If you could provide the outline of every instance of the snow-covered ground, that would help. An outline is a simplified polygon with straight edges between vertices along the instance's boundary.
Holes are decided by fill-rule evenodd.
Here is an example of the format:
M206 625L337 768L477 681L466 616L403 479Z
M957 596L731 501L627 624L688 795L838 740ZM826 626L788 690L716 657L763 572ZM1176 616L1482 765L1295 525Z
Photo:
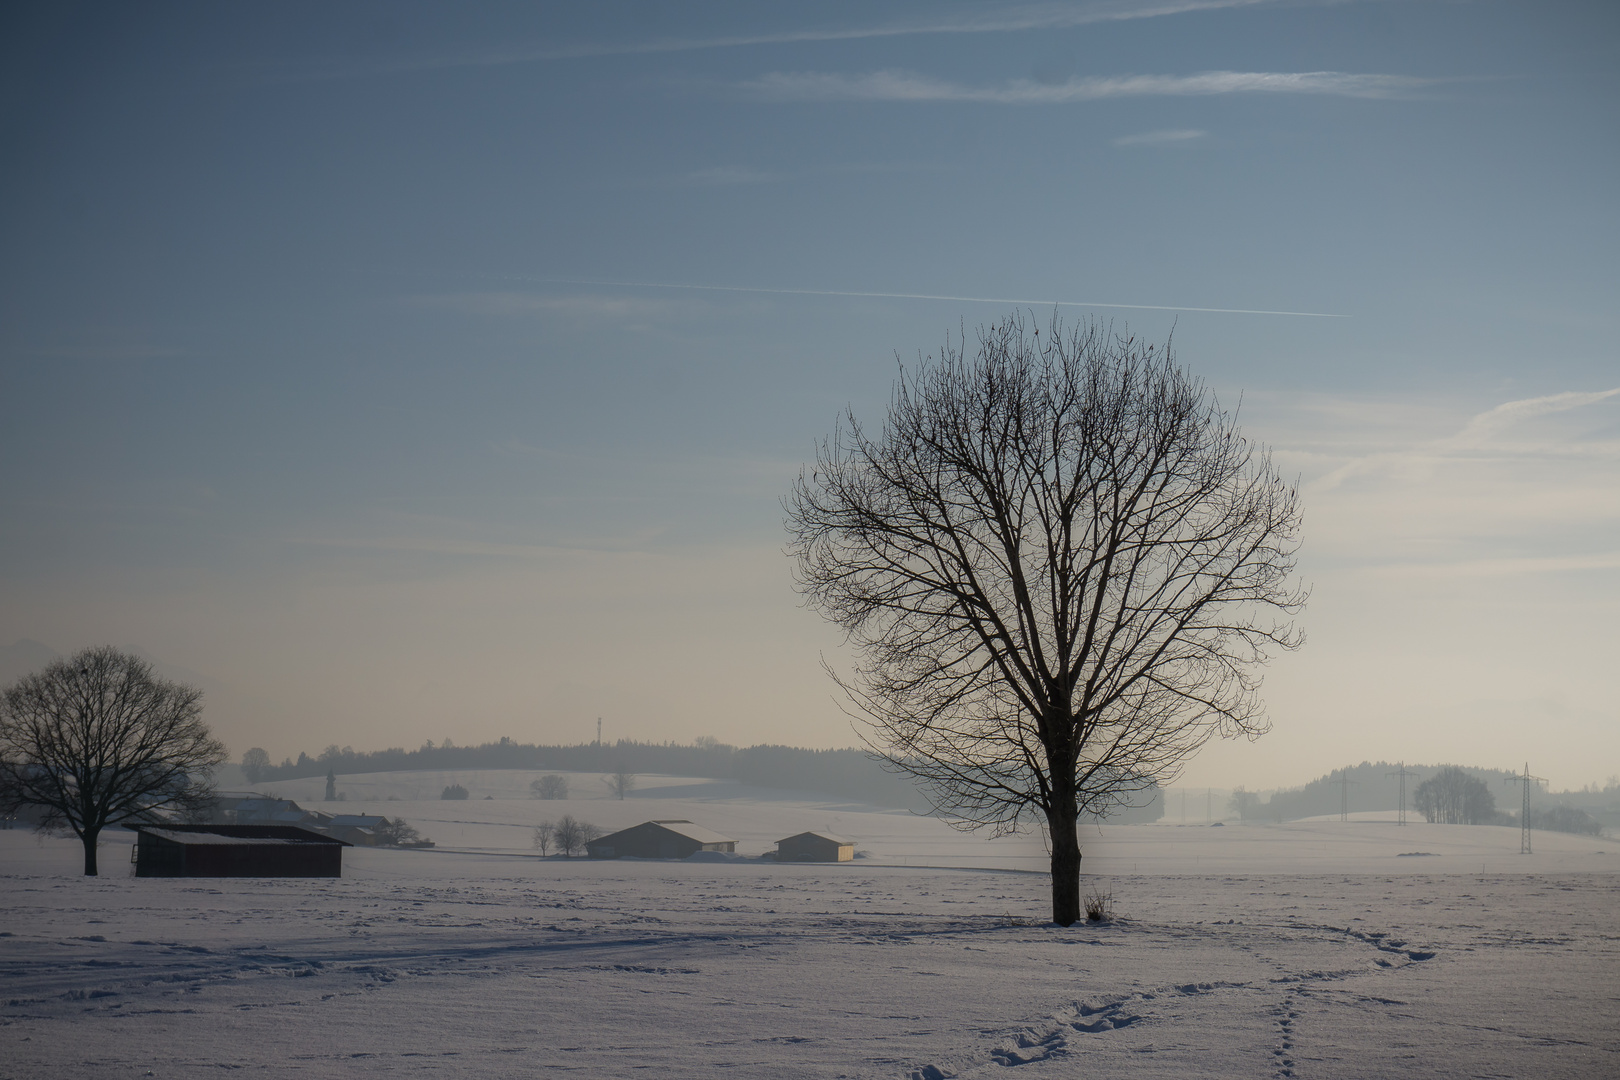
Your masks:
M122 836L105 844L101 879L82 879L74 842L0 831L0 1077L179 1077L230 1071L269 1076L528 1076L537 1074L792 1077L1484 1076L1597 1077L1620 1074L1620 844L1537 832L1535 855L1519 856L1516 830L1328 820L1282 826L1104 826L1086 838L1088 886L1114 894L1112 923L1053 928L1038 840L990 841L901 813L708 781L644 777L637 795L618 803L580 776L568 803L526 800L530 772L340 778L350 809L402 815L442 845L436 851L347 850L343 879L141 879L125 876ZM568 812L611 829L656 817L683 817L735 837L746 855L809 827L849 834L867 857L846 865L781 865L760 861L606 862L536 858L528 853L532 823ZM466 803L424 798L455 778L475 793ZM324 783L301 781L274 789L311 806Z

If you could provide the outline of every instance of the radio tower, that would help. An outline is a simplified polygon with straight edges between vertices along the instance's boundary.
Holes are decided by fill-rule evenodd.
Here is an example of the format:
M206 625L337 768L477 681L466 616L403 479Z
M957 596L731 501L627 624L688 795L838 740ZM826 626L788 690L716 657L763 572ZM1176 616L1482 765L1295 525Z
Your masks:
M1404 769L1404 762L1400 762L1397 770L1387 773L1385 777L1394 776L1399 776L1399 796L1397 824L1402 827L1407 823L1406 818L1407 803L1406 794L1406 776L1411 775L1417 775Z
M1342 769L1338 779L1328 781L1341 786L1341 821L1348 821L1348 787L1359 782L1350 780L1348 776L1348 769Z
M1546 779L1531 776L1527 762L1522 775L1511 775L1503 779L1505 783L1520 783L1523 788L1521 814L1521 854L1532 854L1530 807L1530 795L1533 784L1544 783Z

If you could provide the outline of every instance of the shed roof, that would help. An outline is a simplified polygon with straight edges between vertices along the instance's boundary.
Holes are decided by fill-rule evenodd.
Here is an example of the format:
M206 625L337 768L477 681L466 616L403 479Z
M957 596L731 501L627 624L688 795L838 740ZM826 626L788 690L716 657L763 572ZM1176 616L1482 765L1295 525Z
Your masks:
M816 831L806 831L777 841L778 844L785 843L808 837L819 838L840 845L853 845L855 841L828 832Z
M735 843L734 839L698 825L684 819L671 819L669 820L657 820L647 823L656 825L689 838L702 844L721 843Z
M155 825L142 823L129 826L133 831L183 845L213 846L317 844L351 846L347 842L296 826L286 825L194 825L172 824Z

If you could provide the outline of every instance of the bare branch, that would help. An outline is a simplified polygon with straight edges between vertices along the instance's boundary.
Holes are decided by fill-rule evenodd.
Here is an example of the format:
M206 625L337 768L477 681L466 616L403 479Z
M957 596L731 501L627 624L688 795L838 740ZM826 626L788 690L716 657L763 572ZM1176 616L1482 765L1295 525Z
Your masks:
M1077 902L1079 853L1073 830L1079 813L1105 813L1140 791L1175 778L1181 762L1212 736L1256 736L1267 730L1256 671L1274 651L1296 648L1302 639L1289 622L1307 597L1289 585L1301 523L1297 488L1279 478L1265 450L1247 441L1205 387L1177 366L1167 346L1144 345L1092 322L1068 329L1055 319L1044 336L1017 315L981 330L976 356L947 341L938 358L901 371L881 434L870 435L851 412L786 498L790 546L802 595L843 630L858 654L852 675L840 683L868 729L868 743L891 767L917 777L942 813L961 827L1012 831L1033 815L1053 834L1055 890L1061 853Z
M168 812L186 816L212 797L209 771L225 760L225 751L201 719L201 691L154 677L147 662L105 646L82 651L17 681L0 693L0 805L11 811L28 804L44 809L41 827L67 826L85 845L87 874L96 874L95 845L99 832L111 825Z

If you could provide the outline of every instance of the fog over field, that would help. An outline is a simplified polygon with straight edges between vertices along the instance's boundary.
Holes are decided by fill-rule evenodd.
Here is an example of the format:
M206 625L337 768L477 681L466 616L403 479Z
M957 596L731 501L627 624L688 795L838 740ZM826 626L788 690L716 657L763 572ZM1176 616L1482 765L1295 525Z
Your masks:
M1620 1067L1620 1038L1613 1025L1619 842L1539 833L1534 856L1519 856L1517 829L1357 820L1265 825L1103 825L1086 834L1086 888L1112 895L1112 921L1052 927L1038 841L988 841L903 812L677 777L648 777L639 796L607 800L573 776L584 797L557 802L521 798L531 773L379 775L350 782L348 808L405 816L440 844L430 852L349 848L342 880L126 878L127 840L108 838L103 878L80 878L73 843L0 831L2 1077L202 1076L225 1070L270 1076L626 1074L911 1078L1023 1076L1396 1077L1412 1074L1601 1077ZM528 842L533 823L569 812L611 829L653 818L685 818L738 840L738 854L665 861L536 858ZM858 858L845 864L779 864L754 857L801 829L834 829L856 841ZM450 801L413 797L456 780L500 797ZM279 793L318 797L315 781Z

